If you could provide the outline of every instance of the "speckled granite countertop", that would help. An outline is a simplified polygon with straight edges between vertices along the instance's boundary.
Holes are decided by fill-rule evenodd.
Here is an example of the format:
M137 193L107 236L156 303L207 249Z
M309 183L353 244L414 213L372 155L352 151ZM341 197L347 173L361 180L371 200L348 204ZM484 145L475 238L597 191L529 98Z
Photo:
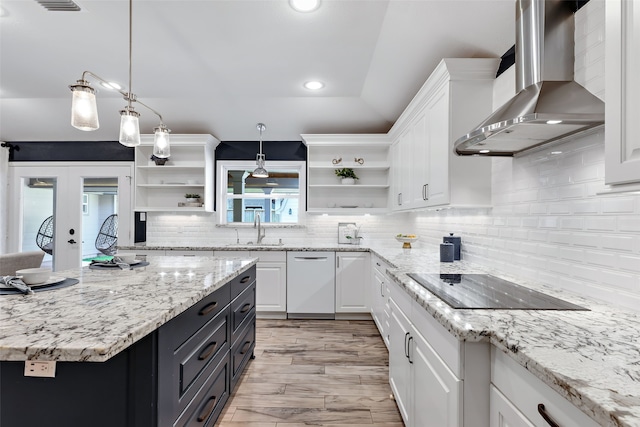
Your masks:
M146 247L146 249L219 250L329 250L337 251L370 250L393 266L387 273L400 285L454 336L461 340L474 341L488 341L497 348L506 353L529 371L603 426L640 427L640 313L622 309L574 294L510 276L463 260L452 263L439 263L438 246L409 249L386 246L376 247L330 244L288 245L276 247L228 246L190 247ZM411 272L424 273L488 273L540 291L586 308L591 311L505 310L475 310L453 309L419 285L406 274Z
M387 272L399 284L436 319L458 339L472 341L486 341L508 354L520 364L600 424L604 426L640 426L640 313L625 310L559 290L504 275L499 272L463 261L440 263L437 250L375 249L371 250L396 268ZM453 309L419 285L406 274L411 272L426 273L486 273L503 278L587 308L592 311L502 310Z
M81 282L70 287L28 295L0 295L0 360L29 360L88 361L96 362L105 361L167 322L256 263L257 258L233 259L202 257L162 257L148 256L149 266L128 270L113 269L107 270L91 270L87 268L54 272L55 276L76 278Z

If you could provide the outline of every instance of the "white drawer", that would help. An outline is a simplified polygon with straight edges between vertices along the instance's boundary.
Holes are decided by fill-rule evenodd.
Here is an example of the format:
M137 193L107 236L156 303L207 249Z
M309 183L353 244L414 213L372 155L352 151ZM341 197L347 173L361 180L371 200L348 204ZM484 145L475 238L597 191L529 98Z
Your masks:
M545 421L538 411L538 405L543 404L547 414L559 425L563 427L599 427L597 423L558 393L520 365L506 354L492 346L491 351L491 381L500 392L536 427L549 427L550 424Z

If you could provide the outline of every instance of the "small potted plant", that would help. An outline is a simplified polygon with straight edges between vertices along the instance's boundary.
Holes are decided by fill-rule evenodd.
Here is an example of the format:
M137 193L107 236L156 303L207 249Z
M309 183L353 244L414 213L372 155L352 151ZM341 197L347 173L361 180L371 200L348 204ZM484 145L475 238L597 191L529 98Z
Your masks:
M334 171L336 175L337 176L341 178L341 183L344 185L353 185L357 179L359 179L352 168L343 168L341 169L337 169Z
M196 193L187 193L186 195L185 193L185 197L187 201L187 202L196 203L200 201L200 195Z

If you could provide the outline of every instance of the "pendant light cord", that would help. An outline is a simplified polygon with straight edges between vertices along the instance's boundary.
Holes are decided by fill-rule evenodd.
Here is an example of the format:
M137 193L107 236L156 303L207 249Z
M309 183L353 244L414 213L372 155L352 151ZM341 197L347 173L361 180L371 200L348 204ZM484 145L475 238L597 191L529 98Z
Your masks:
M132 106L132 76L132 6L133 0L129 0L129 80L128 103L128 109L131 110Z

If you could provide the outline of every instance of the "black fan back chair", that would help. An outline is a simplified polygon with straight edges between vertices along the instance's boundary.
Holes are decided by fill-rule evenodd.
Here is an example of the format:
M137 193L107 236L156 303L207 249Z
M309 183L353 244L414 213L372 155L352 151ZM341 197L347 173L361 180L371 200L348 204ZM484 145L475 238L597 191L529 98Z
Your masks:
M54 236L53 223L53 216L50 216L44 220L39 229L36 236L36 243L41 250L50 255L52 255L53 249L53 240Z
M115 254L117 250L117 240L118 218L117 214L113 214L108 216L103 223L96 239L95 246L98 251L106 255L110 256Z

